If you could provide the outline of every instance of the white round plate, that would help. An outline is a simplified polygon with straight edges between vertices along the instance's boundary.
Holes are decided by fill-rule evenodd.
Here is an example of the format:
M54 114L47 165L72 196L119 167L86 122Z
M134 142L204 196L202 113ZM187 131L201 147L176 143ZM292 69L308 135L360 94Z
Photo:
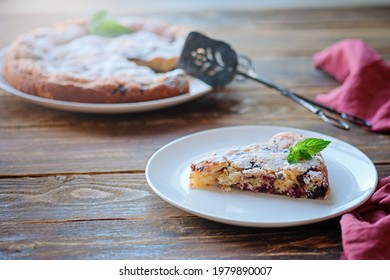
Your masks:
M16 89L4 80L3 75L1 70L0 77L0 88L8 92L25 100L44 106L57 109L76 112L93 113L106 113L110 114L117 113L127 113L140 112L160 109L180 104L199 97L211 91L211 87L198 79L192 78L190 82L190 91L191 92L174 97L157 100L143 102L125 103L106 104L71 102L67 101L53 100L32 95L22 92ZM4 57L6 53L6 49L0 50L0 68L3 69L3 65Z
M146 177L150 186L156 194L169 203L181 209L198 216L219 222L241 226L260 227L281 227L301 225L317 222L336 217L361 205L372 195L377 183L377 171L371 160L358 149L338 139L322 134L310 131L286 127L270 126L237 126L208 130L193 134L176 140L159 149L150 159L146 168ZM321 153L328 167L331 194L324 200L299 199L269 194L254 193L238 190L233 190L227 193L222 191L217 187L208 189L189 189L190 164L203 158L211 153L249 144L266 141L275 134L283 131L293 131L301 133L306 137L313 137L331 140L331 144Z

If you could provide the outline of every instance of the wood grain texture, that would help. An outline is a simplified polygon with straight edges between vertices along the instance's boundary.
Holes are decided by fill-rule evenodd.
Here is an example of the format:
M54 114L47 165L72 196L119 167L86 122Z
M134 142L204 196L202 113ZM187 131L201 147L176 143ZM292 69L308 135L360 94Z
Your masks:
M176 108L146 113L110 116L102 115L98 116L60 112L40 108L35 105L25 104L18 108L18 101L11 97L4 98L9 104L3 102L3 107L16 108L29 113L13 113L13 120L8 124L4 121L5 127L0 129L0 176L7 176L41 174L101 172L143 170L148 160L156 150L174 139L202 130L226 126L241 125L276 125L313 130L336 137L357 147L367 154L376 163L389 163L390 141L389 135L373 134L355 127L347 132L330 126L320 121L317 117L296 104L273 92L260 92L249 90L241 90L239 85ZM1 114L11 113L11 110L3 110Z
M254 259L305 258L309 259L338 258L340 249L340 232L337 219L308 226L295 227L284 229L262 229L238 227L221 224L196 217L171 206L156 196L149 188L142 174L115 174L111 175L56 176L52 177L0 179L1 214L0 221L0 258L11 259L15 258L54 259L99 259L103 258L126 259L180 259L184 258L197 259Z
M339 218L306 226L277 229L264 229L229 226L199 218L173 207L156 196L147 185L144 175L145 166L151 155L162 146L179 137L207 129L236 125L276 125L306 129L330 135L352 144L368 155L376 165L380 179L390 175L390 135L370 133L354 126L348 133L325 124L309 112L271 90L248 81L244 83L235 82L222 90L213 92L192 102L162 110L135 114L101 115L63 112L45 108L26 102L0 90L0 259L338 259L342 251ZM228 41L238 52L251 56L259 73L310 98L333 89L339 84L322 72L313 68L311 58L314 53L341 39L354 37L363 39L390 62L390 7L379 7L267 11L263 10L215 11L195 11L181 15L174 11L162 14L150 13L153 17L190 26L214 37ZM0 48L5 47L19 34L35 27L49 25L69 18L70 4L66 11L48 14L43 11L32 13L25 7L5 14L0 3ZM91 11L81 10L74 6L74 16L89 16ZM131 14L127 10L114 5L113 12L117 14Z
M183 215L157 220L153 219L78 221L51 223L26 223L0 222L1 229L0 258L5 259L338 259L340 255L341 245L339 226L336 219L313 226L279 229L259 229L228 226L222 226L213 222Z
M0 179L0 258L9 259L189 259L338 259L341 248L339 218L311 225L281 229L266 229L238 227L217 223L193 216L168 204L155 195L148 186L143 174L109 174L107 175L76 175L29 178L16 178ZM377 166L380 179L390 174L390 166Z
M381 38L376 36L385 31L390 25L390 7L368 7L315 9L309 10L302 9L286 10L256 10L246 9L235 11L224 11L222 6L220 11L202 11L183 14L178 14L174 12L154 13L146 14L155 18L189 26L195 29L234 40L238 34L242 38L255 39L251 31L256 31L264 37L258 39L255 50L249 45L249 51L267 51L276 55L280 55L275 50L281 51L286 54L296 54L320 49L336 39L350 37L364 38L374 44L373 46L385 51L389 50L388 45L381 44L381 40L387 40L388 35ZM1 13L0 22L7 32L0 39L0 47L4 47L20 33L29 31L33 28L50 25L67 19L71 16L60 11L48 13L30 13L22 8L16 13ZM78 6L74 4L73 8L72 17L90 17L92 9L80 10ZM116 9L112 6L112 13L119 15L132 15L134 11L121 8ZM309 39L309 41L302 43L301 39ZM235 43L246 42L241 39ZM284 34L288 37L278 37ZM240 47L241 51L248 49ZM294 43L285 45L285 42ZM18 19L23 16L23 21ZM297 37L293 34L297 31Z

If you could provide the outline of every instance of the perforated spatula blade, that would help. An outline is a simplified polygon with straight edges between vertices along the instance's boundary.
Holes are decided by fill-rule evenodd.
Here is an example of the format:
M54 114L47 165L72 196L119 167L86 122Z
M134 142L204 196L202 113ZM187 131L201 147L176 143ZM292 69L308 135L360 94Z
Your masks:
M188 74L201 80L215 88L222 87L230 83L236 74L236 70L238 63L236 52L225 42L211 39L198 32L191 32L188 36L184 45L178 65L178 68L184 69Z

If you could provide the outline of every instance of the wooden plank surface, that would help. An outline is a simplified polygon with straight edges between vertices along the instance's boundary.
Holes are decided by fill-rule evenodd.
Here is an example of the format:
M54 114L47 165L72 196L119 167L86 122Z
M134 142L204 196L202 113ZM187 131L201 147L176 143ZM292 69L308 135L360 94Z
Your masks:
M13 232L19 232L10 239L0 242L0 258L7 259L150 259L317 259L338 259L341 248L338 221L334 219L323 223L317 228L311 226L283 229L259 229L228 226L221 227L219 224L191 216L181 216L162 220L107 220L97 221L93 220L52 223L36 223L20 224L11 222L7 223L0 223L1 227L0 232L3 236Z
M158 198L148 187L143 174L90 175L7 179L1 179L0 195L2 202L0 210L4 219L0 219L0 250L5 258L107 258L124 259L128 258L199 259L215 258L219 259L258 258L298 258L303 255L307 258L337 258L340 247L338 223L337 219L311 226L298 227L285 229L260 229L229 226L198 218L173 207Z
M374 161L380 178L390 175L390 135L371 133L356 127L347 132L326 125L304 109L269 89L248 81L244 83L235 82L223 90L213 92L192 102L163 110L134 114L100 115L64 112L45 108L26 102L0 90L0 259L339 259L342 250L339 218L306 226L275 229L246 228L226 225L202 219L173 207L156 196L147 185L144 174L147 161L158 148L179 137L201 130L234 125L278 125L312 130L339 138L359 148ZM171 12L152 16L191 26L230 43L240 52L251 56L259 73L310 98L338 87L337 81L312 67L312 54L341 39L351 37L362 38L389 61L390 55L390 7L367 7L311 10L204 11L181 14ZM15 36L37 26L44 26L69 18L68 13L32 13L25 8L9 13L3 12L0 6L0 42L0 47L6 47ZM89 16L90 12L74 8L74 16ZM126 10L114 9L114 13L127 14Z
M375 142L372 134L354 126L350 131L343 131L319 121L317 117L296 104L273 92L261 93L250 91L241 91L238 87L225 92L213 93L206 97L176 108L148 113L112 116L103 115L99 116L59 112L49 109L42 109L35 105L26 104L12 97L2 97L4 107L15 108L14 118L7 124L3 117L4 128L0 128L0 176L8 176L41 174L101 172L143 170L148 160L155 151L172 140L200 130L236 125L278 125L318 131L343 140L359 148L378 164L389 163L390 146L388 135L375 134ZM2 115L11 110L2 110Z
M220 224L195 217L166 203L157 197L147 185L143 174L110 174L106 175L78 175L0 179L0 214L0 258L9 259L135 259L180 259L184 258L199 259L338 259L341 248L339 218L311 225L278 229L246 228ZM379 166L378 171L381 178L390 173L390 166Z
M262 11L246 9L237 11L204 11L179 14L173 12L161 14L157 13L147 15L159 19L185 25L194 29L198 29L227 40L240 51L249 51L251 55L262 54L271 55L297 55L301 53L311 55L314 51L318 51L337 40L347 38L361 38L367 41L374 48L381 52L389 52L387 31L390 24L389 13L390 7L363 7L359 8L317 9L309 11L300 9L292 10ZM18 34L28 31L32 28L53 24L63 20L69 19L69 15L57 11L49 14L45 13L33 13L23 12L23 7L18 11L13 13L1 14L0 20L6 31L0 40L0 47L6 47ZM72 17L87 17L91 16L91 10L83 11L75 9ZM113 9L109 10L114 14L125 15L132 15L131 11ZM23 21L18 19L22 17Z
M159 220L100 220L76 221L52 223L30 223L22 224L11 222L6 223L2 222L0 232L2 236L7 235L11 232L19 232L5 241L0 241L0 258L9 259L145 259L313 259L338 259L341 248L338 221L334 219L321 223L319 227L305 226L295 228L275 229L261 229L238 227L226 225L222 227L216 223L190 216L180 214L180 216Z

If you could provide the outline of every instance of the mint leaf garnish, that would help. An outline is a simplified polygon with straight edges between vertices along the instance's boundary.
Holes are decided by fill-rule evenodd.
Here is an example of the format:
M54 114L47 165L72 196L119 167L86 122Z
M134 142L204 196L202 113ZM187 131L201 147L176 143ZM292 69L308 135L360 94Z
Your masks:
M294 146L290 148L290 152L287 158L288 163L293 164L293 163L297 163L306 160L310 160L313 156L321 151L327 147L331 142L331 141L321 139L317 138L308 138L301 141L297 142Z
M124 26L112 19L108 17L108 15L106 11L102 11L97 13L91 18L91 19L88 25L88 32L91 34L110 37L115 37L120 35L129 33L131 31L126 27Z

